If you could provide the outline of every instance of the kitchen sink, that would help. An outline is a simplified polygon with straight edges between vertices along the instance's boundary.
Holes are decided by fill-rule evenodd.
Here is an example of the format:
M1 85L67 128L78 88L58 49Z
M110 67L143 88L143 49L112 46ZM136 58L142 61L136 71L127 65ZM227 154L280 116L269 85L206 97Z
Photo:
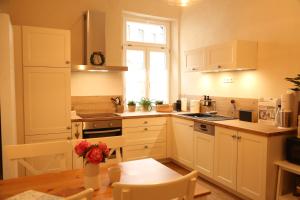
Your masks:
M179 115L190 117L196 119L200 119L210 121L220 121L227 120L231 120L235 119L233 117L229 117L220 115L213 114L199 113L190 113L186 114L181 114Z

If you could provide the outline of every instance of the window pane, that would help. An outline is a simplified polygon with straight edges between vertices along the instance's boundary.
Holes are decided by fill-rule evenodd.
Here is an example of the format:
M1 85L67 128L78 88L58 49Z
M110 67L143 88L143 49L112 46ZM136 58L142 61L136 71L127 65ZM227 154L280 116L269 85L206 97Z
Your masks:
M168 76L167 61L167 57L166 52L156 51L150 51L149 53L150 67L150 94L150 99L158 100L162 100L165 102L163 103L168 103Z
M166 27L162 25L151 24L128 21L126 23L126 35L127 41L138 42L149 43L162 44L166 44Z
M143 50L126 50L126 63L128 67L128 71L125 76L126 80L126 101L133 100L138 102L141 98L146 96L146 80L145 59L145 54Z

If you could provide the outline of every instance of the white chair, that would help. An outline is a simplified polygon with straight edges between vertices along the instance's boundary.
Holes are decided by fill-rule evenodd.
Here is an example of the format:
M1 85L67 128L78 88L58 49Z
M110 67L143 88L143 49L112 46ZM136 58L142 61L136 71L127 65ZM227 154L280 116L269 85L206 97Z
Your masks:
M92 188L88 188L90 189L87 189L79 193L73 195L66 198L64 199L69 200L92 200L93 192L94 190Z
M4 152L9 160L16 161L21 165L33 175L36 175L48 172L68 170L66 169L72 169L71 147L71 143L67 141L58 141L56 142L34 143L27 144L9 145L4 146ZM46 169L37 169L29 162L25 159L29 159L38 157L42 157L45 156L53 156L55 163L49 162ZM50 168L51 164L59 167Z
M194 192L198 174L197 170L190 173L173 181L163 183L147 185L138 185L122 184L117 182L112 185L113 189L113 199L116 200L142 200L140 199L147 200L166 200L177 199L194 200Z
M103 137L99 138L83 139L73 140L73 148L74 148L76 144L83 140L86 140L91 143L94 144L101 142L106 143L108 147L110 150L110 155L114 153L112 152L116 152L116 158L112 159L107 159L105 163L106 164L101 164L102 166L104 165L108 165L116 163L122 162L123 159L121 153L121 149L125 144L125 138L122 136L114 136L112 137ZM74 159L73 157L73 161L74 163L78 162L78 163L82 162L82 158L79 157L75 155Z

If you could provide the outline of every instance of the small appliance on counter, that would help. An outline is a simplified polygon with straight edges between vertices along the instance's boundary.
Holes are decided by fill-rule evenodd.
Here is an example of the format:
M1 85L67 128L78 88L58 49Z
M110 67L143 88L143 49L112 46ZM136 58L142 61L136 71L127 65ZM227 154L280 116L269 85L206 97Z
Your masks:
M186 112L187 110L187 98L182 97L181 100L181 111Z
M181 100L177 100L175 104L174 105L176 111L179 112L181 111Z
M239 110L239 120L244 121L251 122L255 122L255 120L254 111L252 110L241 110L243 109Z
M300 138L294 137L288 137L286 141L286 157L289 162L300 165Z

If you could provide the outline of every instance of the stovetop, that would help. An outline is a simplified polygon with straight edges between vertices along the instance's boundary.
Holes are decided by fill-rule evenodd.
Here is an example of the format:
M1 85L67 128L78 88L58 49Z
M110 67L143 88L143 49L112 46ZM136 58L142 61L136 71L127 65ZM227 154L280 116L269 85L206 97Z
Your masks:
M219 121L227 120L231 120L235 119L232 117L228 117L220 115L212 114L195 113L190 113L192 114L181 114L181 115L190 117L196 119L200 119L210 121Z
M113 113L78 113L77 115L83 119L83 121L91 121L104 120L108 120L121 119L121 116L117 114Z

